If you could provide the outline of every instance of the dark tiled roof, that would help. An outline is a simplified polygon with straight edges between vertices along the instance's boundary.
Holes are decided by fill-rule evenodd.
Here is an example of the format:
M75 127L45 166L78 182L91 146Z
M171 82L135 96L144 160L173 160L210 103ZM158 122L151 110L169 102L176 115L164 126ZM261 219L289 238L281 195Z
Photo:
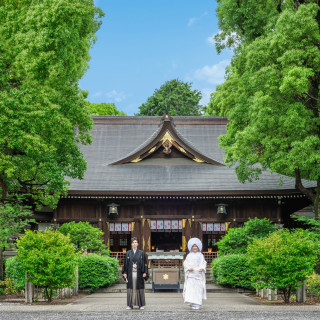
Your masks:
M233 168L200 163L185 159L157 159L143 160L138 163L115 165L110 164L133 153L143 146L155 136L159 128L161 117L94 117L95 124L91 133L93 140L92 145L80 146L87 162L87 169L84 180L70 180L71 184L69 189L71 193L78 191L86 191L109 194L125 192L134 194L136 192L150 192L175 193L192 192L205 193L212 192L220 194L261 192L266 191L275 193L287 190L294 191L294 179L264 172L258 181L243 184L239 182ZM175 128L183 138L203 154L222 163L225 155L219 145L218 137L226 132L227 118L211 117L173 117ZM314 186L310 181L306 186Z

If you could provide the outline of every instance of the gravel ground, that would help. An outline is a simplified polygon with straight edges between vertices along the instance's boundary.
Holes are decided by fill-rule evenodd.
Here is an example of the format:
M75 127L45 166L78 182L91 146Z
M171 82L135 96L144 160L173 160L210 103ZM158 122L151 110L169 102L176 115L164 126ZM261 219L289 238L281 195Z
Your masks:
M116 312L58 312L27 312L23 313L19 312L2 312L0 315L0 320L21 320L42 319L51 320L55 319L72 320L76 320L80 319L87 320L101 319L124 320L134 319L135 320L151 320L155 319L168 320L185 320L190 319L194 320L219 319L231 320L238 319L244 320L248 319L257 320L264 319L268 320L277 319L282 320L286 319L290 320L301 319L320 319L320 312L213 312L203 312L199 311L189 312L149 312L132 310L134 311Z

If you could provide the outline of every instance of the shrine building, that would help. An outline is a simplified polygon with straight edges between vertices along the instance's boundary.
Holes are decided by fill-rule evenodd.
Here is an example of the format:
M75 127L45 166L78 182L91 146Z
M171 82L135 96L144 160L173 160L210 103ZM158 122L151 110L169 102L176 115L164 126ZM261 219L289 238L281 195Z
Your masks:
M92 130L92 145L80 146L87 163L87 170L83 180L72 180L67 196L60 199L57 209L52 214L50 223L61 224L72 221L87 221L103 230L105 242L113 252L124 252L130 248L130 240L132 236L138 237L141 249L146 252L155 251L186 251L186 245L189 237L199 237L203 242L203 252L216 252L216 242L231 228L242 226L250 217L267 218L276 223L289 227L291 214L307 206L310 202L305 196L295 189L294 179L267 172L262 173L259 180L243 184L238 181L234 167L227 167L224 161L224 152L219 146L218 137L226 133L227 118L215 117L173 117L166 115L162 117L113 117L93 116L94 126Z

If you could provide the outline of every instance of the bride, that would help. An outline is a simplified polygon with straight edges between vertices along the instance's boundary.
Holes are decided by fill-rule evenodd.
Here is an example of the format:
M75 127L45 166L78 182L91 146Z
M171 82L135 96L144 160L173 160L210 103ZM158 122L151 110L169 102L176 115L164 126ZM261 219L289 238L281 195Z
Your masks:
M199 238L191 238L188 242L188 248L190 253L188 254L184 263L185 280L184 285L183 295L185 303L189 303L192 309L199 309L202 304L202 299L206 299L206 274L205 276L206 266L207 262L206 262L202 253L201 252L202 248L202 244Z

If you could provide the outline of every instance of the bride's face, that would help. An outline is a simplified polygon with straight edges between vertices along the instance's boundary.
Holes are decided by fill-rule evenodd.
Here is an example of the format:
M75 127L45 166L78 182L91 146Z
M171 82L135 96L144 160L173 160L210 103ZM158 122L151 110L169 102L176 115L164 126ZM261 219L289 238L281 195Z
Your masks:
M192 247L192 251L195 253L199 252L198 251L198 247L195 243Z

